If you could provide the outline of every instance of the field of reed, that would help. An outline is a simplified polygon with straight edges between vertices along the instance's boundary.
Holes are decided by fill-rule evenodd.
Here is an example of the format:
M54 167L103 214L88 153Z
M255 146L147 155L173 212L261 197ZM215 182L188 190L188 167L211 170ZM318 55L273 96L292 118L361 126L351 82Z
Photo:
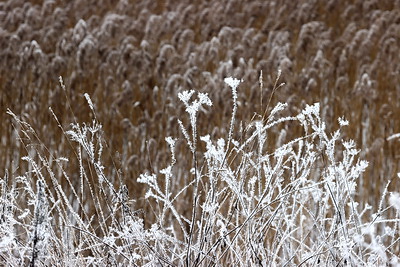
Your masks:
M0 176L1 180L0 225L0 261L9 266L87 266L92 265L128 266L223 266L227 264L271 266L323 264L329 266L398 266L400 249L400 164L400 121L400 2L388 0L216 1L197 0L113 1L7 0L0 3Z

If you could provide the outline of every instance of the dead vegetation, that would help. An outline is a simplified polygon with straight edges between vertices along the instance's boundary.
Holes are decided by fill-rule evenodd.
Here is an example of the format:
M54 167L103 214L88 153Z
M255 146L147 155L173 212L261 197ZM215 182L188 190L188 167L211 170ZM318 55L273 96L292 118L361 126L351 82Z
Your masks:
M97 118L102 122L106 146L104 156L107 176L117 185L127 184L131 197L141 199L146 191L136 180L142 172L157 172L165 167L170 155L164 140L165 136L181 136L177 118L184 118L185 109L176 96L184 90L194 89L208 94L213 103L212 111L206 108L200 111L197 128L200 136L209 133L213 138L224 137L228 134L222 125L229 125L232 110L231 89L222 83L227 75L245 80L239 88L237 121L249 122L254 113L264 114L275 80L277 69L282 69L282 81L286 83L273 96L270 109L278 102L289 103L289 112L298 113L305 105L320 101L321 113L329 132L337 127L336 118L344 116L350 123L342 137L355 139L362 156L370 165L359 181L357 200L377 206L388 182L390 192L399 187L399 140L386 140L389 136L400 132L398 117L400 113L400 6L398 1L383 0L315 1L123 1L30 1L8 0L0 4L0 111L1 134L0 177L7 168L12 178L30 169L20 158L37 150L51 159L76 153L60 127L67 129L71 122L90 122L94 117L82 94L89 93L94 104ZM300 135L302 130L286 125L267 140L271 147ZM15 124L10 116L5 113L8 108L32 126L31 136L18 135L21 125ZM79 165L72 162L66 170L72 181L79 180ZM177 142L176 158L184 158L188 151L184 144ZM264 77L264 90L260 92L259 81L260 70ZM65 90L59 85L58 76L63 77L66 86ZM49 112L48 107L52 108L59 121ZM278 135L283 128L286 135ZM190 160L178 164L192 164Z

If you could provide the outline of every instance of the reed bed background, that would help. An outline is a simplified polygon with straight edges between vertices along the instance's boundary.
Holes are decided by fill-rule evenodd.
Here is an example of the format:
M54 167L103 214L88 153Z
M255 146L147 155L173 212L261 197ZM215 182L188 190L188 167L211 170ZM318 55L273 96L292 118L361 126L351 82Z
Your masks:
M359 177L354 198L363 210L369 204L377 208L389 196L386 192L399 191L399 140L390 136L400 132L400 53L400 2L387 0L321 1L71 1L29 1L9 0L0 3L0 114L1 132L0 177L9 177L4 185L11 186L18 177L31 172L33 188L40 192L43 188L32 173L36 171L25 155L35 160L40 170L54 170L54 175L45 175L42 179L51 183L53 177L61 187L74 188L83 203L90 203L96 193L100 204L105 205L110 201L90 178L95 173L104 175L117 191L125 187L146 229L159 219L154 209L158 204L145 198L148 188L136 180L144 173L157 173L170 163L171 152L164 138L170 136L178 138L175 149L175 174L182 188L190 180L186 170L204 161L193 156L180 129L178 118L187 127L191 122L177 94L192 89L208 94L214 106L200 109L196 123L199 136L209 134L213 140L228 137L233 108L236 104L235 129L243 129L272 110L280 102L289 104L284 116L299 114L307 105L320 102L320 113L329 134L339 127L337 118L344 116L350 124L341 130L341 139L354 139L362 160L369 161L369 166ZM99 140L92 139L96 149L102 149L102 169L97 170L89 152L82 153L74 144L69 130L91 125L93 120L102 124ZM304 128L287 124L271 129L265 146L275 148L304 134ZM188 218L193 214L192 206L186 206L197 196L189 189L182 197L178 210ZM232 98L231 87L224 83L224 78L231 76L244 80L237 89L237 102ZM82 168L93 172L88 175L87 188L82 187ZM273 92L278 70L282 71L279 81L286 83ZM93 214L99 214L94 205L88 205L87 220ZM66 196L72 203L75 196L72 189L65 189ZM198 141L198 153L207 151L206 143ZM232 133L234 139L245 138L244 130ZM385 214L398 218L396 209L388 209ZM93 106L88 105L83 93L90 95ZM398 242L391 247L394 254L399 251ZM70 160L64 169L62 162L64 158ZM86 209L77 203L82 216ZM57 189L46 189L47 195Z

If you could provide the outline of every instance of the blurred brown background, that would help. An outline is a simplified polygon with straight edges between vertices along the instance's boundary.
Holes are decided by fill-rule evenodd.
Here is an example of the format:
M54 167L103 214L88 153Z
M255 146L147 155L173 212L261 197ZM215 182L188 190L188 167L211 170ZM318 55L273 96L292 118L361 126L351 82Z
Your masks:
M176 119L181 118L188 123L183 104L178 101L177 93L183 90L194 89L208 93L214 105L200 114L198 125L200 135L210 134L214 137L225 137L228 130L232 104L230 89L223 82L223 77L232 76L245 80L239 87L239 101L238 120L249 121L255 112L261 113L270 96L278 69L282 69L281 81L287 83L275 95L271 102L287 102L293 115L306 104L321 102L321 113L330 132L338 128L337 118L343 116L350 121L343 138L353 138L361 150L361 156L371 164L359 184L360 197L372 204L377 203L385 185L392 178L389 190L398 190L400 184L396 175L399 170L399 140L386 141L391 134L399 133L400 93L400 1L385 0L307 1L278 0L274 1L115 1L107 0L85 1L66 1L56 0L38 1L8 0L0 3L0 114L1 130L0 153L0 177L7 168L14 177L28 168L20 160L31 146L40 148L49 157L73 157L70 145L47 107L52 107L62 126L67 130L72 122L91 122L93 116L83 96L85 92L90 95L95 105L97 119L103 124L104 137L108 145L103 157L110 177L120 174L132 193L141 196L143 191L135 182L139 174L147 170L156 171L166 166L169 159L168 147L163 139L167 136L183 137L178 130ZM27 140L22 137L25 147L18 141L11 117L5 113L8 108L31 124L39 140ZM188 154L183 145L177 146L177 160L185 163ZM68 170L72 177L80 175L78 169L71 161ZM258 81L262 70L265 87L261 95ZM58 81L59 76L63 77L66 87L65 94ZM287 139L297 135L287 128Z

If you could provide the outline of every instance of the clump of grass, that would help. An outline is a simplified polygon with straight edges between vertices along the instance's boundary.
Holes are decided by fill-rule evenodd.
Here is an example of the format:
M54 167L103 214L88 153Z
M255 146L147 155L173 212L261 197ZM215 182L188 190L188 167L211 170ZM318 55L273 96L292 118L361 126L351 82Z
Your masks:
M32 126L9 110L18 134L18 138L25 151L26 172L17 177L6 175L1 180L0 257L7 265L54 266L119 265L141 266L145 265L198 266L236 264L240 266L259 265L301 265L322 264L328 266L398 264L399 193L389 191L387 184L378 207L373 208L366 203L356 201L360 181L369 163L361 158L353 140L342 140L342 129L351 123L339 117L337 129L330 134L321 116L321 107L318 103L306 106L293 115L288 110L288 103L279 103L244 121L238 121L240 80L226 77L225 81L232 91L232 115L225 130L226 136L215 139L197 126L197 118L213 106L211 98L207 94L193 91L181 91L178 96L188 114L187 122L182 118L178 122L183 138L170 137L164 138L170 150L170 161L158 171L142 173L136 180L147 188L143 201L136 201L141 196L132 196L124 182L123 174L115 166L104 164L103 155L109 148L96 111L96 104L85 94L92 120L85 123L75 121L65 130L54 111L50 112L70 146L72 154L56 156L51 147L46 147ZM69 172L68 165L78 166L79 173ZM293 129L300 135L287 137L286 131ZM187 155L176 154L177 145ZM280 87L277 77L273 93Z

